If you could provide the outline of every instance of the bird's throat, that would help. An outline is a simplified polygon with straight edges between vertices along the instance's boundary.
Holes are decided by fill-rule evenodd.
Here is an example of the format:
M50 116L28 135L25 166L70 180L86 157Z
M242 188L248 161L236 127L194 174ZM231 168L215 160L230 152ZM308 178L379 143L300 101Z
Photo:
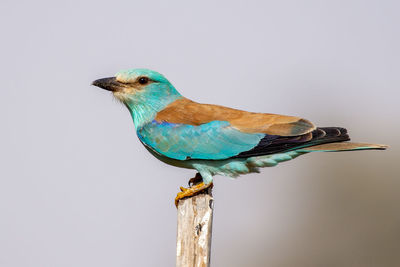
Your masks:
M177 96L172 96L161 100L157 99L146 99L146 101L123 101L124 105L127 107L131 114L136 129L140 128L145 124L150 122L154 120L157 114L171 103L183 97L182 96Z

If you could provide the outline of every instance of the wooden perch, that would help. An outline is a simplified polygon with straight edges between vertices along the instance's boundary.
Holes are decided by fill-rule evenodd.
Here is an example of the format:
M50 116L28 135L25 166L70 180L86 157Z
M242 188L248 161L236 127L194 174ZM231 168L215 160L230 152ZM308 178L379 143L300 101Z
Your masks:
M212 235L213 203L213 198L211 193L212 189L208 188L204 193L180 200L177 208L178 213L177 238L177 244L176 267L206 267L210 266L211 239Z

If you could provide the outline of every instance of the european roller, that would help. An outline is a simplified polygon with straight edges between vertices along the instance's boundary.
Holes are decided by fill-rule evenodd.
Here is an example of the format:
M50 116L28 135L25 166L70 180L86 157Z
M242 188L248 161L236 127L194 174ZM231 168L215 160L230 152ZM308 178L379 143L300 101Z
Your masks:
M311 121L298 117L264 113L249 112L217 105L197 103L182 96L164 76L157 72L146 69L131 69L118 72L114 77L100 79L93 81L94 85L109 91L123 104L127 107L133 119L137 135L140 141L151 154L163 162L173 166L198 170L196 176L190 180L197 183L189 188L182 187L175 200L176 205L180 199L194 195L213 185L213 175L220 175L235 177L244 174L259 172L259 168L276 166L280 162L288 161L306 153L318 151L347 151L377 149L386 149L385 145L348 142L350 139L346 129L339 127L316 127Z

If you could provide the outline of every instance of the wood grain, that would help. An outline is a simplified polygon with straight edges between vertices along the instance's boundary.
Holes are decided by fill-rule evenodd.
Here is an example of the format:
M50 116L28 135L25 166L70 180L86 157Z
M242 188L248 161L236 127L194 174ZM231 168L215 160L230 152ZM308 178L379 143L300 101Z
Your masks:
M213 198L211 194L211 188L207 192L188 198L180 200L178 206L177 244L176 267L206 267L210 266L211 239L212 235L213 205Z

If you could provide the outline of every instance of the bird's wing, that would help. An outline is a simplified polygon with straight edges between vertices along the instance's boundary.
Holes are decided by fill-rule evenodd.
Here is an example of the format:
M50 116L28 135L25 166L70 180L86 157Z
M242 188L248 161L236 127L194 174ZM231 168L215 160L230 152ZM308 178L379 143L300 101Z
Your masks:
M183 124L197 126L213 121L225 121L238 130L245 133L262 133L270 135L289 136L295 136L309 133L317 128L309 121L305 119L297 117L274 114L248 112L216 105L204 104L197 103L185 98L177 100L158 113L155 120L159 122L166 122L178 124Z
M161 155L178 160L203 159L210 160L219 160L237 157L244 158L288 151L325 143L344 141L349 139L345 129L336 127L324 128L317 128L310 122L301 118L271 114L253 113L212 105L198 104L186 99L180 99L158 113L154 120L137 130L138 135L141 141L152 150Z
M137 130L138 137L147 147L161 155L178 160L203 159L212 160L219 160L234 157L245 151L255 148L266 135L259 133L245 133L238 130L233 127L227 121L214 121L197 126L182 124L177 124L165 122L161 123L154 120Z
M182 124L177 124L165 122L161 123L154 120L137 130L138 136L143 144L160 155L170 158L180 160L202 159L203 160L219 160L231 158L244 158L265 155L294 150L326 143L345 141L349 140L346 129L336 127L318 128L311 133L290 137L257 133L245 133L231 126L229 122L223 121L214 121L197 126Z

